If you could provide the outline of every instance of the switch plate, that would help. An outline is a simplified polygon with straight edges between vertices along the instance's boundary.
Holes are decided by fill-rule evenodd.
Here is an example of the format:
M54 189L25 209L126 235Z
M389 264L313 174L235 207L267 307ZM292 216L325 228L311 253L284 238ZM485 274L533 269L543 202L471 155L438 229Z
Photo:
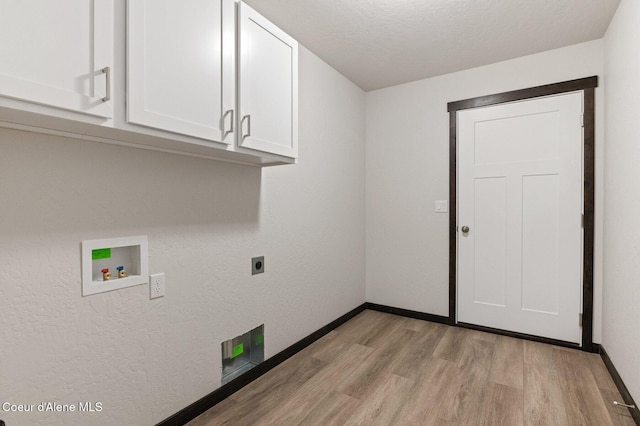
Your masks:
M435 200L435 212L443 213L448 212L448 200Z
M264 273L264 267L265 269L264 262L264 256L259 256L261 257L256 257L252 258L252 275L254 275Z
M150 293L150 299L160 298L165 296L165 273L160 273L158 274L154 274L149 276Z

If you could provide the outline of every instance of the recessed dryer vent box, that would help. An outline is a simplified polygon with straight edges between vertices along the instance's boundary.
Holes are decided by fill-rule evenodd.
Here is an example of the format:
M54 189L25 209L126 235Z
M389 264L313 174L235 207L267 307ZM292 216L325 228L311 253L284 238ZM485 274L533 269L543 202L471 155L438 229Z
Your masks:
M242 335L225 341L221 344L222 354L222 364L223 368L222 375L222 383L223 385L238 377L264 361L264 324Z
M149 274L148 261L148 241L147 236L134 236L130 237L82 241L82 295L85 296L147 283ZM123 276L119 277L118 267L122 267ZM102 271L108 269L109 277Z

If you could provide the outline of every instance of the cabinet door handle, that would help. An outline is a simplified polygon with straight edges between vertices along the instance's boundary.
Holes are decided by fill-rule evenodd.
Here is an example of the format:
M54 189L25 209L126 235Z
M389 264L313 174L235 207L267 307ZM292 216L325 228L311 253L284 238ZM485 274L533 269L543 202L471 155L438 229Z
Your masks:
M227 110L224 115L226 117L228 114L230 117L230 127L228 131L225 130L224 133L225 135L234 132L234 109L229 109L231 110ZM226 120L224 123L226 124ZM227 127L223 125L225 124L222 125L225 127Z
M102 101L105 102L109 101L111 98L111 74L110 67L104 67L102 70L103 73L106 74L106 93L105 97L102 98Z
M242 122L243 120L244 122L246 118L247 124L247 133L242 135L242 138L250 137L251 135L251 117L250 115L251 114L243 116Z

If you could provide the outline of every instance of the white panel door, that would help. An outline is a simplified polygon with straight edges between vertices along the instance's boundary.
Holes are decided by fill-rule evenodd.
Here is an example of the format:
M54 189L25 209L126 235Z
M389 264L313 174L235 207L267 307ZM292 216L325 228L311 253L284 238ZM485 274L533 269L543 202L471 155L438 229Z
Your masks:
M112 118L113 109L107 89L110 84L109 78L113 69L113 0L68 0L62 1L40 0L0 0L0 95L11 98L106 118Z
M582 92L461 111L458 115L458 209L458 321L478 325L577 343L581 341L580 315L582 287L581 263L582 255L582 129L581 124Z
M240 57L238 90L241 131L238 144L243 147L295 158L297 157L297 97L298 75L298 45L296 41L245 4L239 3L239 32L238 49Z
M233 140L235 97L235 6L232 0L128 0L127 62L127 122L213 141L230 144Z

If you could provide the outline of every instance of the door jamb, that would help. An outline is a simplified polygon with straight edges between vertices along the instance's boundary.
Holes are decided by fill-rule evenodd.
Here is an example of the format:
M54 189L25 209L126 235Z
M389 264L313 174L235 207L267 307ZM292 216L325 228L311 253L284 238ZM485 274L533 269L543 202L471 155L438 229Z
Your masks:
M582 341L581 350L590 352L597 351L598 345L593 343L593 281L595 174L595 89L598 85L598 76L584 78L468 99L448 103L450 140L449 199L449 308L448 324L456 326L457 288L457 140L457 112L461 110L577 91L583 91L584 101L584 126L583 157L584 171L583 194L584 227L583 242L583 295Z

